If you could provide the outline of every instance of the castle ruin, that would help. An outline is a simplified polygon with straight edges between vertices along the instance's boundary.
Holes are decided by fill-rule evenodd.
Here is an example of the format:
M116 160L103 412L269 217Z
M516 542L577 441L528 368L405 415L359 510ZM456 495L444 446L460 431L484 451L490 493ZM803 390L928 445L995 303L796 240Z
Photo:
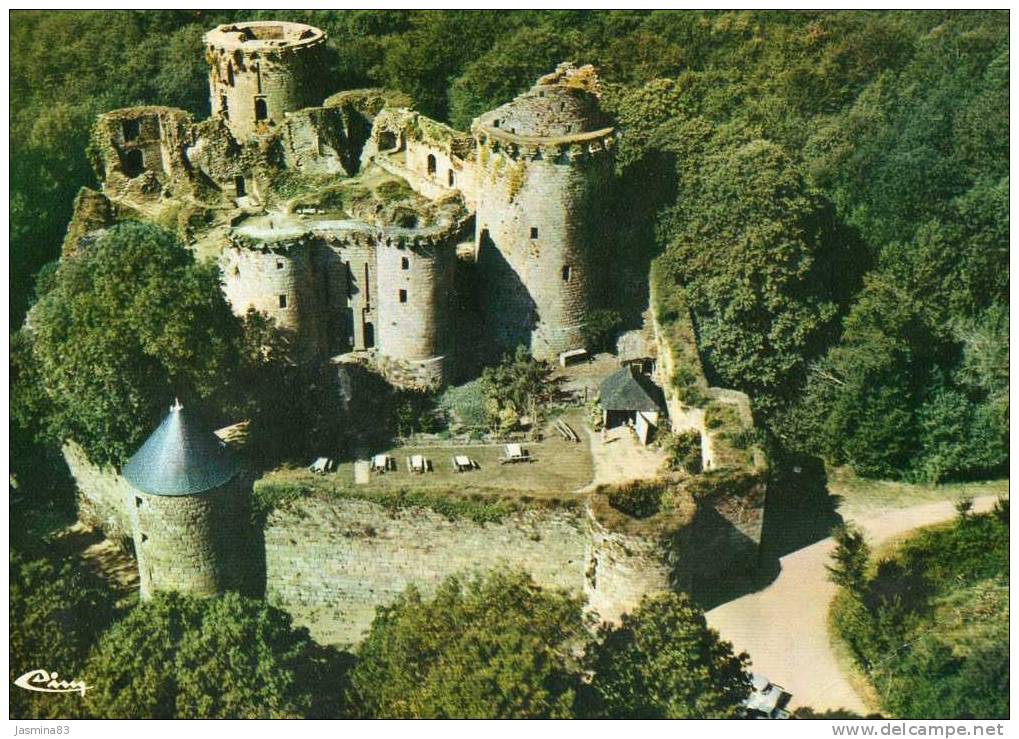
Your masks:
M470 133L457 131L409 109L400 95L376 90L347 91L323 99L321 57L325 33L297 23L255 22L221 25L205 35L212 117L198 123L185 111L155 106L117 110L100 117L94 135L95 164L102 181L101 208L92 193L75 217L102 227L102 213L137 212L157 222L172 222L199 256L218 259L225 296L239 316L253 309L270 316L288 338L298 361L369 362L398 387L433 388L452 380L466 347L458 341L464 321L482 322L492 347L505 351L523 344L540 360L585 347L583 327L591 303L594 254L606 250L596 217L610 182L616 131L598 106L599 84L594 69L565 63L513 101L475 120ZM456 274L474 265L472 286L485 316L465 315L457 307Z

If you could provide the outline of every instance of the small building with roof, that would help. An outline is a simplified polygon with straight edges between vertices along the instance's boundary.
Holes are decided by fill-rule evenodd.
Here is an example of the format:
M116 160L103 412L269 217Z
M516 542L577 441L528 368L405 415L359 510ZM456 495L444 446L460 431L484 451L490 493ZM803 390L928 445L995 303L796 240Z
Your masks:
M248 495L242 481L242 463L221 440L191 411L176 402L162 422L124 466L123 476L131 486L133 495L129 508L142 597L147 598L160 591L172 590L194 595L211 596L242 587L247 569L243 563L249 508Z
M604 429L608 429L623 425L628 425L633 427L642 444L649 444L665 412L664 395L661 388L635 366L626 366L605 378L599 389L599 404L602 408Z

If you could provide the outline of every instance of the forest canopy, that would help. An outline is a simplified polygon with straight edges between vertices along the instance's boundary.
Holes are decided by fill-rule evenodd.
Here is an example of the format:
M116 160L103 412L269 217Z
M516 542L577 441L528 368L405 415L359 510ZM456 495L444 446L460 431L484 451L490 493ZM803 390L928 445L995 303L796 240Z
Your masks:
M710 380L751 393L762 422L779 444L870 475L936 481L1001 474L1007 468L1008 312L1008 13L1002 11L787 12L627 11L364 11L279 11L16 12L11 14L11 326L19 326L34 295L34 275L58 255L76 191L96 184L86 156L90 127L98 112L127 105L161 103L208 115L206 72L199 39L217 22L272 17L311 23L330 33L328 91L373 85L406 92L421 112L465 129L477 114L504 103L564 59L598 66L604 85L603 105L617 118L622 135L617 165L622 184L614 248L660 259L691 306Z

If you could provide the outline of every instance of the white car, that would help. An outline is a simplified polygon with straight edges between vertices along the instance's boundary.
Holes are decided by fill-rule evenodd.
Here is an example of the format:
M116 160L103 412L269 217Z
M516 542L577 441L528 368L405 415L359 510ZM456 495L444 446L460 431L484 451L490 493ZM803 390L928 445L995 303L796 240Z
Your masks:
M771 682L763 676L754 673L752 677L752 691L750 695L744 702L748 718L765 719L789 719L792 715L785 709L792 695L783 688Z

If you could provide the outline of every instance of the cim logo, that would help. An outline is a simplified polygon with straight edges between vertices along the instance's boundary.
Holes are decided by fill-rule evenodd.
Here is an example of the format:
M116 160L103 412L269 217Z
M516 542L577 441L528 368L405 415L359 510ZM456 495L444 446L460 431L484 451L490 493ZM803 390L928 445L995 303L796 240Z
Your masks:
M57 672L50 672L44 669L37 669L29 671L17 678L14 682L16 686L30 691L52 693L68 693L79 692L83 697L90 686L79 680L66 681L60 679Z

